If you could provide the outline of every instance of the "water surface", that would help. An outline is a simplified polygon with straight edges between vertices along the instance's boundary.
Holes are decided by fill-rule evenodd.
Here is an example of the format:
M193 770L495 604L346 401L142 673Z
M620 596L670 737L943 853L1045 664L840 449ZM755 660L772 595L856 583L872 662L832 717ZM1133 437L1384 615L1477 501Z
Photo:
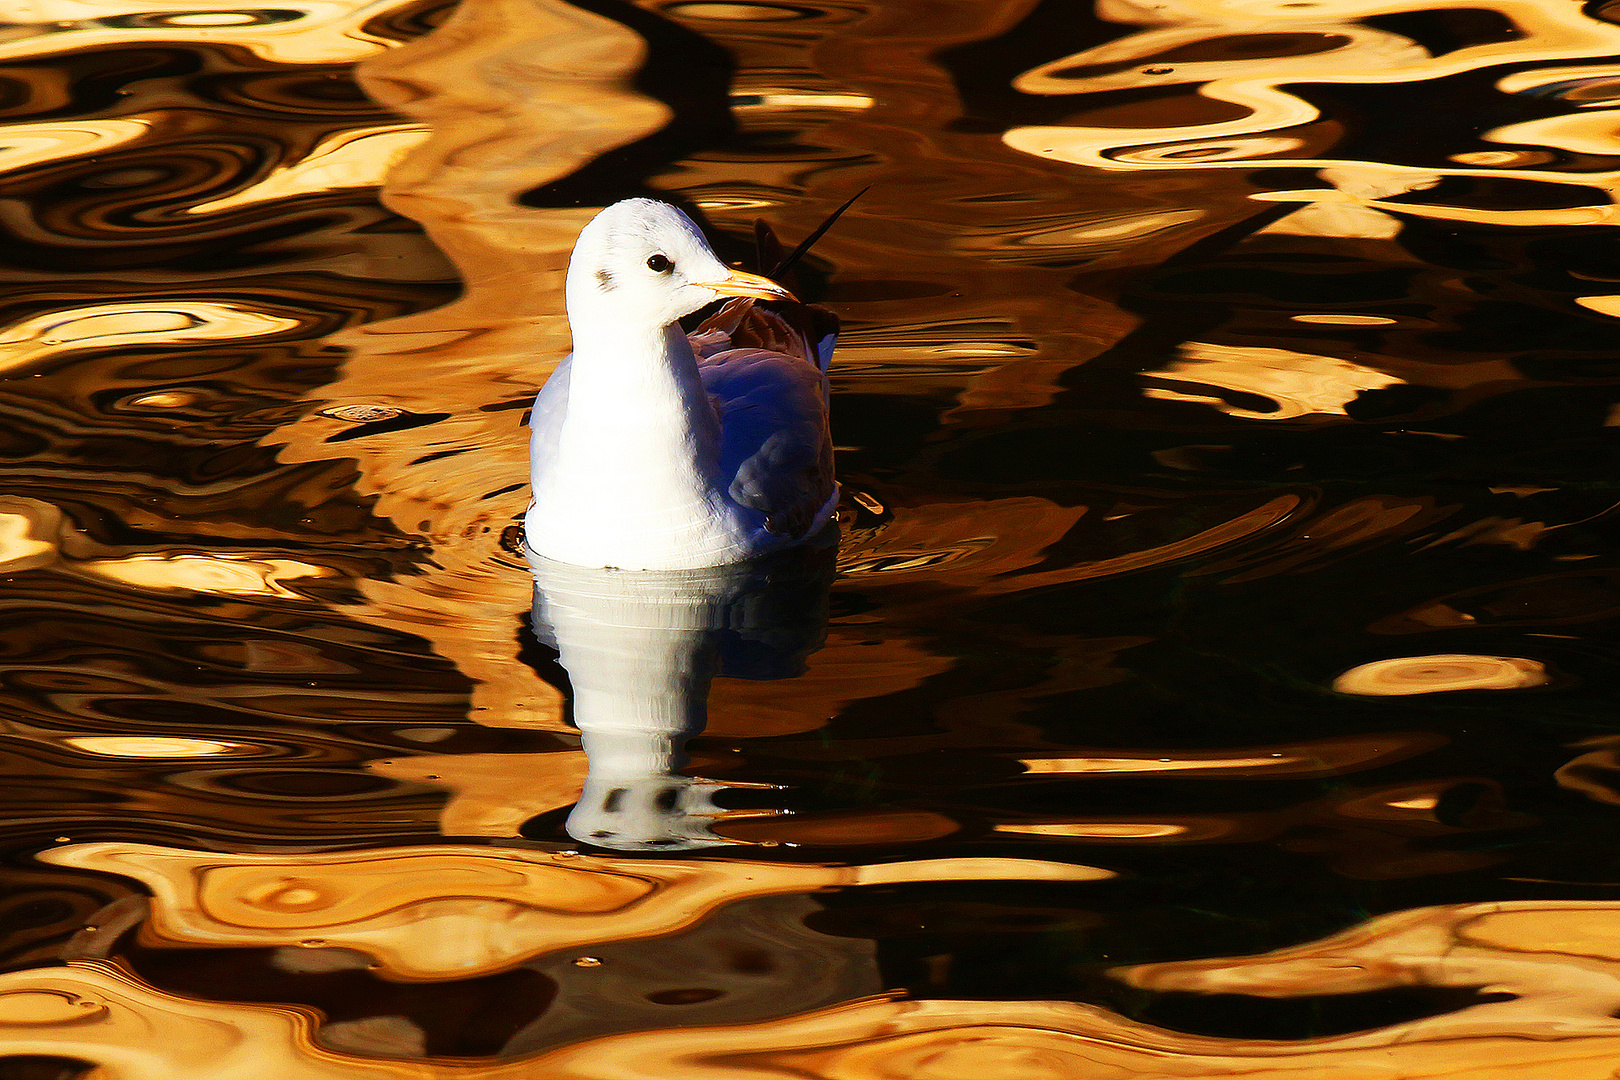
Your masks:
M0 1077L166 1080L175 1076L1021 1080L1260 1073L1608 1078L1620 1047L1619 744L1613 717L1620 247L1616 247L1620 17L1600 3L921 0L735 3L515 0L304 2L276 10L39 0L0 32L0 270L9 285L0 318L0 751L6 756ZM568 346L561 277L576 230L606 201L640 193L680 202L738 262L763 216L791 243L870 185L810 259L801 288L844 319L832 402L844 501L835 574L787 605L790 662L711 658L705 729L685 741L704 846L624 851L568 835L587 764L556 645L530 625L535 579L521 553L528 401Z

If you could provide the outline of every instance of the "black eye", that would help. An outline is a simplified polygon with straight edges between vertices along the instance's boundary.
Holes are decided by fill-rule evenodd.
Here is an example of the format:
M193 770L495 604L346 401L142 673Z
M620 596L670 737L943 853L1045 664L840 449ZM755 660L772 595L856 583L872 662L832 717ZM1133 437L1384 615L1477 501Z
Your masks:
M647 260L646 264L650 270L659 273L664 273L672 269L673 265L672 261L663 254L653 254Z

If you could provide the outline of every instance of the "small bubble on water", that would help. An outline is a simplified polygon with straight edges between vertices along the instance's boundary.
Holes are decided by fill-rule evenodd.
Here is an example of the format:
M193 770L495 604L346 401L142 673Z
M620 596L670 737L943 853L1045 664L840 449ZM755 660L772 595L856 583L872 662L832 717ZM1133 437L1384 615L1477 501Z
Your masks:
M368 423L396 418L401 415L402 410L387 406L363 404L356 404L333 407L321 410L318 414L355 423Z

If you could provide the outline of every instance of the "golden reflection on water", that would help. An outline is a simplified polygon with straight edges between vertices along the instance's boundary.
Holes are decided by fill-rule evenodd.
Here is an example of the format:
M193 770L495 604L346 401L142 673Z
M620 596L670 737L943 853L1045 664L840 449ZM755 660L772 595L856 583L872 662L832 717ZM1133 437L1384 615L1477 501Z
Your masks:
M0 168L14 169L111 149L117 146L140 138L153 126L151 121L137 117L84 121L66 124L48 123L7 125L6 145L0 148Z
M1028 774L1123 773L1182 773L1214 771L1238 775L1276 774L1291 775L1337 774L1430 750L1442 741L1432 734L1415 732L1328 740L1305 745L1258 748L1252 752L1166 751L1154 756L1146 752L1106 757L1077 754L1061 757L1020 759Z
M1398 658L1366 664L1342 673L1334 681L1333 688L1341 693L1375 696L1399 696L1460 690L1495 690L1531 688L1546 685L1550 680L1544 666L1537 661L1515 658L1457 655L1436 655Z
M1165 1078L1195 1075L1374 1075L1399 1080L1446 1076L1607 1080L1620 1042L1612 1015L1620 1001L1620 905L1600 902L1517 902L1422 908L1378 918L1340 935L1266 955L1139 965L1118 970L1119 977L1142 988L1284 997L1396 987L1486 987L1511 997L1365 1033L1289 1041L1191 1037L1126 1019L1096 1007L1063 1002L855 1000L829 1009L762 1023L649 1031L591 1040L526 1058L491 1063L386 1061L338 1053L314 1045L314 1016L298 1007L234 1005L173 996L144 984L113 964L96 960L0 975L0 1030L17 1053L71 1055L93 1061L108 1080L161 1080L182 1074L208 1080L271 1070L287 1078L432 1077L633 1080L810 1076L838 1080L954 1080L965 1075L997 1080L1063 1080L1077 1076Z
M983 211L944 189L939 162L1016 206L1063 166L1143 175L1285 166L1314 170L1319 187L1239 192L1241 201L1298 205L1262 235L1389 242L1407 216L1500 226L1613 223L1620 170L1552 167L1548 149L1613 158L1616 65L1549 66L1620 51L1620 31L1568 7L1523 0L1437 3L1102 0L1103 19L1139 30L1022 72L1012 85L1036 97L1187 87L1159 126L1105 112L1008 130L1000 157L951 131L953 90L935 51L999 34L1030 5L825 5L813 30L784 4L643 4L695 28L723 26L740 61L730 112L744 126L815 115L823 144L752 162L697 156L651 179L735 228L760 211L799 231L879 167L889 180L819 252L832 267L893 267L896 279L840 280L850 325L837 371L843 391L948 397L963 425L1052 402L1062 373L1127 334L1140 320L1106 298L1070 291L1060 311L1047 299L1074 266L1151 264L1224 224L1193 188L1157 188L1132 207ZM0 496L0 570L48 569L137 596L181 591L211 601L308 602L311 587L344 583L353 620L424 637L472 683L470 717L483 726L573 737L558 691L523 662L513 625L532 584L502 535L524 506L523 403L567 346L559 290L569 244L593 207L533 210L517 198L667 126L672 109L634 88L647 44L621 22L550 0L465 0L438 29L403 46L383 28L403 3L306 0L274 13L201 6L32 0L0 39L0 59L31 61L129 45L212 42L288 67L360 62L364 86L407 119L331 121L242 183L169 214L185 229L380 185L385 204L423 224L465 282L459 300L403 318L347 318L343 366L259 441L286 467L350 462L366 509L432 553L408 576L255 549L133 551L84 535L56 502ZM1620 906L1585 900L1416 907L1274 954L1126 966L1114 976L1142 990L1276 998L1411 987L1486 987L1512 996L1350 1035L1286 1040L1192 1036L1070 1001L882 997L870 962L814 1012L782 1000L773 1019L660 1026L492 1061L428 1056L401 1021L339 1039L313 1007L212 1001L159 989L83 942L65 964L0 973L3 1052L82 1058L107 1080L237 1077L944 1080L1052 1080L1257 1074L1608 1080L1620 1045ZM431 982L491 976L557 954L583 974L616 970L608 947L680 935L755 900L779 899L796 925L819 908L815 896L941 882L1035 882L1081 890L1118 870L1010 855L845 862L638 858L442 842L351 851L201 852L159 844L62 840L40 862L134 880L151 892L146 949L279 948L340 968L356 953L386 981ZM1202 518L1129 491L1111 511L1041 493L988 497L875 483L854 491L838 568L852 588L886 589L884 619L843 614L792 686L721 679L709 700L713 737L808 736L788 753L833 755L815 732L851 704L903 694L954 668L932 636L942 592L963 604L1170 568L1226 586L1294 576L1352 553L1403 540L1528 552L1552 526L1524 515L1449 525L1459 508L1433 494L1360 494L1324 508L1312 492L1240 492ZM1122 848L1268 841L1356 881L1397 880L1487 867L1503 856L1436 842L1523 825L1492 778L1350 779L1443 745L1426 731L1185 750L1050 746L1027 714L1042 697L1117 684L1119 656L1153 639L1127 632L1081 637L1029 630L1020 644L1052 658L1047 681L1009 691L987 684L939 708L925 733L871 739L870 754L970 750L953 781L991 787L1165 777L1338 779L1329 791L1276 808L1204 813L979 810L984 833L1013 853L1081 843ZM1505 359L1432 364L1190 340L1141 378L1145 398L1189 403L1264 427L1340 423L1364 393L1416 384L1470 388L1518 376ZM1335 157L1336 123L1290 86L1419 81L1510 64L1496 92L1558 94L1575 112L1492 127L1442 167ZM220 288L219 295L133 299L66 297L0 331L0 370L26 374L78 351L293 341L308 323ZM420 818L445 837L516 839L528 820L575 804L587 777L582 750L370 756L369 775L448 794ZM1551 686L1547 664L1516 656L1431 651L1329 670L1317 690L1371 699ZM719 821L715 835L760 847L919 844L965 831L953 813L878 806ZM30 170L161 143L183 127L174 109L10 127L0 168ZM100 733L36 740L65 755L157 763L255 755L255 742ZM1444 586L1442 596L1372 624L1386 636L1515 624L1519 593ZM1437 54L1367 17L1462 6L1501 13L1509 34ZM1501 176L1571 189L1579 205L1521 210L1447 202L1442 180ZM1602 735L1556 773L1566 791L1620 804L1620 755ZM338 662L271 640L241 647L250 669L332 674ZM383 253L312 255L312 266L378 280L418 272ZM1306 328L1417 327L1424 319L1344 310L1288 315ZM131 389L126 408L163 415L207 401L198 389ZM1047 553L1114 520L1141 521L1143 531L1058 560ZM1155 450L1164 468L1197 474L1206 445ZM1620 316L1620 300L1597 283L1574 304ZM692 768L727 776L726 756L700 751ZM71 236L83 221L17 224ZM364 427L445 414L429 427ZM1492 491L1525 497L1547 489L1509 483ZM765 938L783 956L801 941Z
M186 554L145 554L114 558L87 558L82 540L69 534L59 508L30 499L0 498L0 569L12 571L50 567L95 580L119 583L143 589L178 590L227 595L296 597L288 583L336 576L331 567L284 558L255 558L243 555ZM66 555L63 548L80 550ZM160 407L169 402L147 402Z
M237 340L270 335L298 328L299 321L265 312L250 311L234 304L178 301L154 307L149 303L111 303L51 313L17 323L0 333L0 370L10 370L50 358L54 354L77 349L139 346L147 344Z
M588 769L584 751L561 751L542 754L486 754L424 755L367 762L367 768L394 779L424 783L446 789L450 794L439 816L439 829L445 836L517 837L523 823L535 816L572 805L579 798Z
M399 162L429 136L429 130L421 125L394 124L372 128L351 129L333 136L316 145L307 156L294 163L281 167L257 183L225 197L197 204L185 209L190 214L209 214L253 204L272 202L302 194L379 186Z
M139 0L21 0L12 6L9 33L0 42L0 61L55 55L67 50L84 50L135 43L218 42L242 47L265 59L290 65L357 61L390 47L395 42L368 32L364 27L382 15L402 7L401 0L299 0L278 11L246 9L221 10L217 3L168 3L160 11ZM274 17L291 13L292 19Z
M1145 392L1149 397L1208 403L1228 414L1256 420L1288 420L1310 415L1346 415L1344 407L1365 391L1402 383L1401 378L1341 359L1281 349L1245 348L1190 342L1179 347L1181 358L1162 371L1147 372L1171 386L1149 387ZM1178 377L1184 375L1201 385L1218 387L1268 399L1268 406L1262 409L1244 408L1222 399L1173 389Z
M207 756L253 752L253 748L239 744L187 738L167 737L128 737L110 736L96 737L88 736L71 738L64 740L69 746L92 753L113 756L171 758Z
M134 876L155 894L154 912L142 931L156 941L186 945L339 947L366 953L391 978L406 980L463 979L496 972L543 953L673 933L696 923L721 905L765 895L921 881L1027 880L1085 881L1109 878L1109 870L1027 859L959 858L847 866L736 861L621 860L577 854L446 846L301 856L216 855L142 845L84 844L55 848L39 856L49 863Z
M1499 64L1581 59L1620 48L1620 32L1571 8L1554 8L1528 0L1505 0L1489 4L1421 4L1356 0L1308 5L1212 0L1144 6L1123 0L1105 5L1105 18L1150 28L1030 71L1019 78L1021 90L1047 95L1192 83L1200 97L1228 102L1242 111L1241 117L1210 124L1149 129L1134 138L1113 127L1062 126L1013 129L1005 137L1010 146L1027 152L1104 169L1247 167L1256 159L1326 167L1352 165L1355 176L1408 177L1507 175L1603 188L1614 185L1614 173L1565 174L1527 170L1419 170L1396 164L1337 161L1323 151L1330 143L1262 134L1311 124L1321 118L1314 106L1283 88L1300 82L1416 82ZM1514 29L1506 40L1472 44L1432 56L1414 41L1354 22L1367 16L1456 6L1500 12ZM1482 134L1484 141L1537 144L1572 149L1571 140L1593 139L1581 150L1611 155L1617 146L1611 127L1592 115L1577 115L1498 128ZM1400 205L1402 212L1477 221L1596 223L1612 216L1608 199L1589 208L1543 211L1492 211L1462 207ZM1501 93L1515 93L1568 78L1612 78L1619 68L1516 71L1496 84ZM1378 195L1339 186L1326 193L1268 192L1253 197L1284 201L1329 198L1380 206ZM1232 54L1218 59L1156 63L1155 57L1196 45L1218 55L1223 46ZM1139 64L1105 76L1086 74L1088 67Z

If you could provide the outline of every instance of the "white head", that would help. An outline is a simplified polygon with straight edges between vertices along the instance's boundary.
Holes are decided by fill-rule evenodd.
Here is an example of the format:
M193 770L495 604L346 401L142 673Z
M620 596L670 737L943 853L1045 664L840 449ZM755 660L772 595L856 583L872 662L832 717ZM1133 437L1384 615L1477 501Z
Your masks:
M717 258L694 223L677 208L657 201L639 198L620 201L602 211L580 232L571 256L567 279L567 304L572 319L587 311L600 311L614 320L663 327L725 295L793 300L792 294L768 279L729 268Z

